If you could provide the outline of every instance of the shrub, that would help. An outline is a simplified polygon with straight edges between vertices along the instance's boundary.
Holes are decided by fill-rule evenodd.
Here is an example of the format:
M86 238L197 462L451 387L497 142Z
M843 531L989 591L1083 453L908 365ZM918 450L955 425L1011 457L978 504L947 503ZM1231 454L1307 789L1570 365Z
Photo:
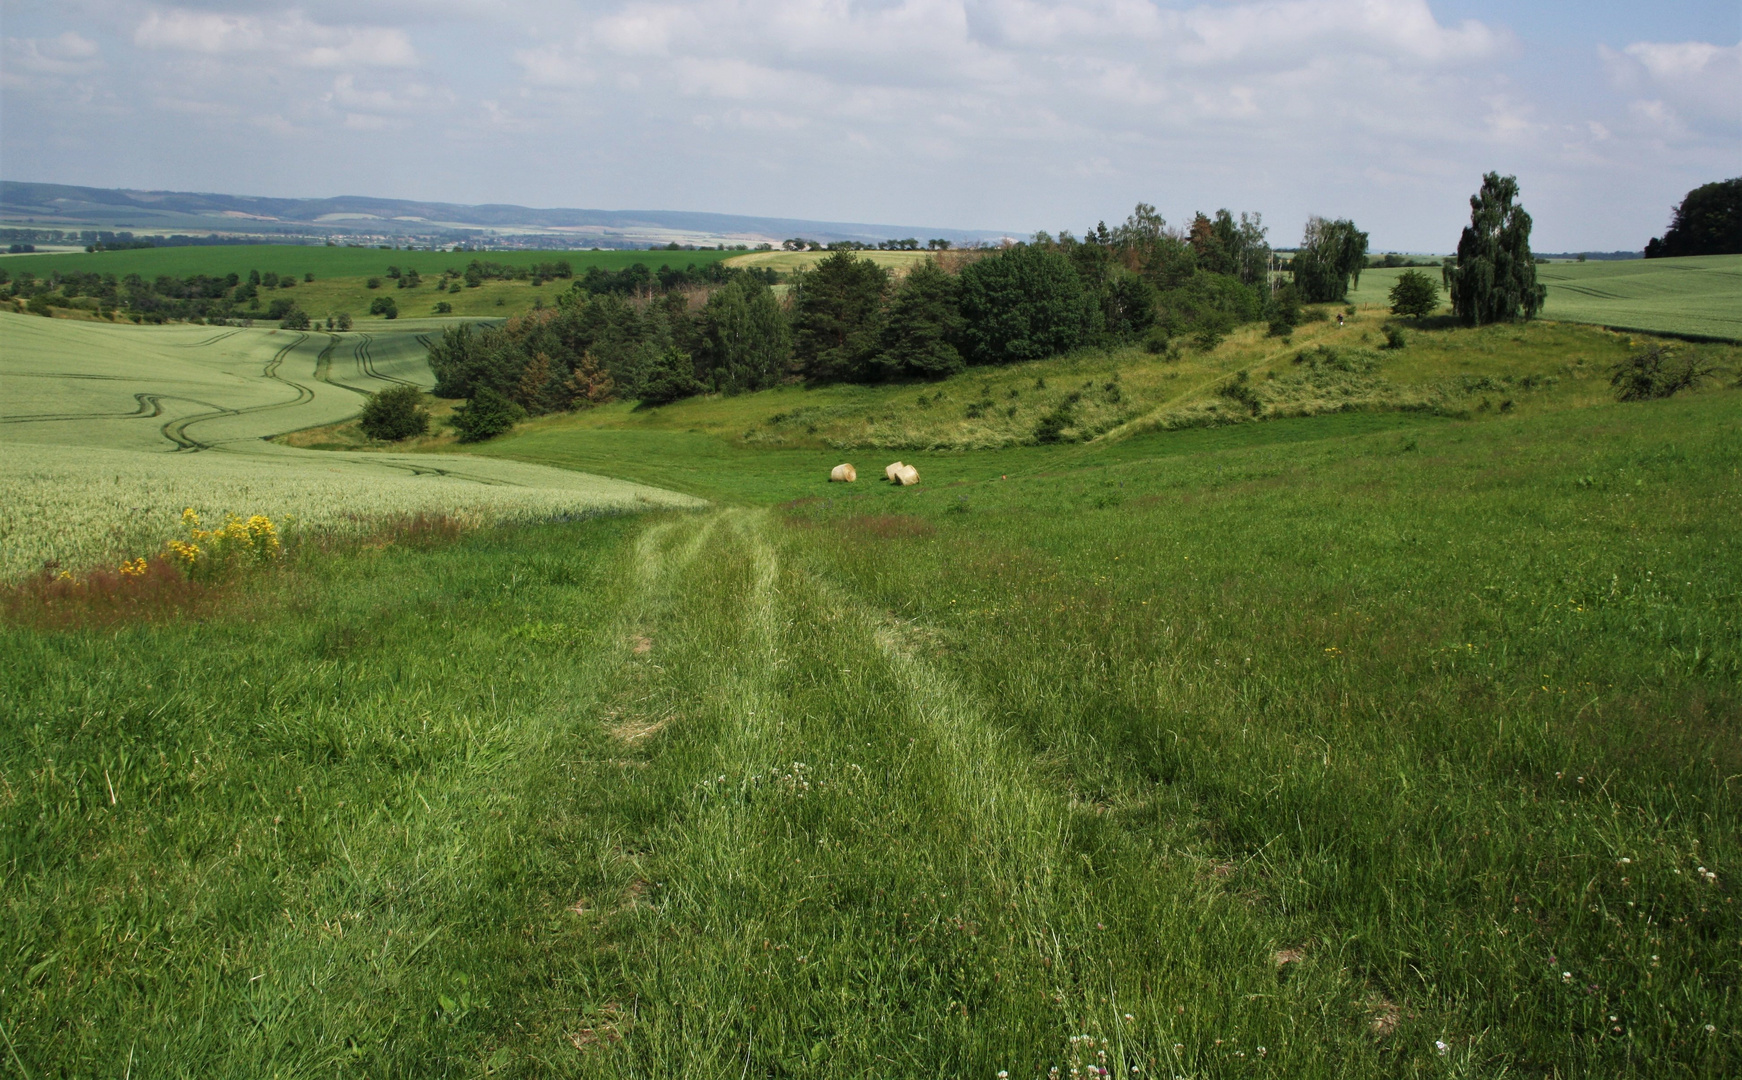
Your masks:
M1430 277L1416 270L1406 270L1398 279L1389 292L1392 313L1420 318L1433 312L1439 306L1439 286Z
M397 304L391 296L380 296L371 301L369 312L373 315L381 315L388 319L396 319L398 314Z
M519 406L502 394L486 386L480 386L466 405L455 411L452 422L460 437L460 442L475 442L487 440L510 430L525 414Z
M1044 444L1056 443L1063 440L1063 432L1071 419L1066 410L1062 407L1043 416L1035 428L1034 437L1037 443Z
M435 304L434 311L435 314L448 314L452 313L453 308L451 303L447 301L440 301Z
M1144 339L1143 344L1145 351L1153 355L1162 355L1168 352L1170 344L1170 339L1166 330L1159 327L1151 329Z
M1613 371L1611 382L1620 401L1634 401L1667 398L1682 390L1694 387L1712 374L1713 369L1700 363L1696 356L1691 355L1679 360L1660 344L1654 344L1620 362Z
M1220 395L1245 407L1252 415L1257 416L1262 412L1263 403L1250 383L1249 373L1242 369L1231 382L1223 384L1217 391Z
M1387 349L1398 350L1405 348L1407 344L1407 338L1402 328L1388 325L1384 329L1386 343L1383 347Z
M369 289L379 289L382 283L380 277L369 277L366 282L366 287Z
M1230 320L1219 313L1206 318L1193 337L1193 346L1203 352L1211 352L1219 346L1231 328Z
M390 388L371 395L365 403L360 420L360 427L369 438L386 441L397 441L411 436L424 434L428 429L430 415L423 405L423 394L417 387L407 385Z
M307 313L294 305L283 316L280 323L281 328L291 330L308 330L310 326L310 319Z

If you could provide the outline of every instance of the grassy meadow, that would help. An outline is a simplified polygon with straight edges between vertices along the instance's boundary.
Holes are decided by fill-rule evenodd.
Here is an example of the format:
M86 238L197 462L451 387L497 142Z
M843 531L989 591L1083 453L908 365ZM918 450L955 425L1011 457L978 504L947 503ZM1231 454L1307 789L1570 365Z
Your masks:
M1742 348L1684 343L1715 375L1670 400L1617 404L1607 373L1648 338L1565 322L1465 329L1428 320L1385 349L1382 311L1362 306L1346 327L1308 322L1287 343L1246 327L1212 349L1088 353L922 385L781 390L542 418L459 456L447 435L383 454L354 439L330 380L427 379L405 337L136 328L0 315L7 388L53 376L0 434L68 504L4 541L10 552L75 510L152 492L176 514L200 467L342 507L402 484L471 482L480 493L619 483L653 512L565 521L554 503L418 529L307 527L274 565L201 581L128 618L80 593L10 585L0 603L0 1059L22 1076L1318 1077L1731 1077L1742 1071L1742 925L1733 880L1742 859ZM177 451L156 417L124 417L176 380L219 402ZM48 471L77 443L143 470L84 482ZM900 489L874 480L895 456L919 465L922 484ZM1061 443L1035 445L1036 425L1063 412ZM842 459L860 466L856 485L824 481Z
M442 544L302 545L283 566L177 620L54 630L5 626L3 773L6 1052L26 1075L469 1075L1048 1076L1051 1069L1177 1076L1729 1076L1742 1058L1742 928L1731 886L1738 850L1738 413L1733 389L1680 400L1467 419L1350 413L964 456L961 474L905 490L863 481L793 501L722 469L712 511L485 530Z
M1537 266L1538 280L1549 289L1543 317L1564 322L1584 323L1642 332L1742 342L1742 254L1665 259L1585 262L1557 261ZM1359 288L1350 297L1358 304L1382 305L1402 269L1370 269L1362 272ZM1438 270L1429 267L1421 271L1438 279Z

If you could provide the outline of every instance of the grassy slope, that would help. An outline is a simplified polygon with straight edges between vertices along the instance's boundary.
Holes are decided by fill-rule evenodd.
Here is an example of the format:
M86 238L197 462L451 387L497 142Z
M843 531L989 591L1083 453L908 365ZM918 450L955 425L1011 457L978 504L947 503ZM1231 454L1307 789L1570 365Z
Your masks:
M1030 1076L1097 1063L1171 1076L1732 1075L1738 1059L1737 773L1742 770L1734 390L1679 400L1463 422L1357 414L961 457L964 484L899 491L862 483L791 507L483 533L435 550L303 551L303 569L251 587L252 603L198 624L50 633L7 627L0 711L7 1047L30 1073L132 1070L135 1075L410 1074Z
M1649 332L1742 341L1742 255L1653 260L1558 262L1538 266L1538 278L1549 289L1544 317L1557 320L1586 323ZM1401 269L1364 271L1352 299L1361 304L1383 305ZM1438 280L1437 269L1421 270Z
M17 257L0 264L13 277L27 271L42 277L54 271L95 272L120 276L135 272L149 279L165 274L182 277L200 273L218 277L233 272L245 278L250 270L294 276L298 284L287 290L261 290L262 310L275 298L293 299L306 311L319 316L344 311L364 319L373 298L391 295L404 316L430 315L438 301L451 302L456 316L498 317L530 309L538 298L550 305L570 283L556 279L538 288L525 281L489 281L475 289L437 293L436 280L444 270L463 270L470 260L481 259L519 267L567 259L578 274L595 265L618 271L639 262L649 267L700 265L730 258L733 252L581 251L454 253L283 245L245 245L230 247L195 247ZM384 274L389 265L416 269L425 281L416 289L398 289ZM374 291L365 287L369 277L381 277L384 286ZM315 282L302 282L305 273L314 273Z
M1402 350L1377 350L1384 313L1364 307L1346 328L1327 321L1300 327L1289 344L1264 336L1262 327L1245 327L1210 354L1188 348L1172 359L1138 351L1097 352L999 369L976 369L940 383L869 387L782 388L754 395L698 398L651 411L622 404L534 421L475 451L644 477L660 474L685 490L697 490L684 474L710 475L723 465L766 473L782 492L815 491L834 463L847 459L876 476L896 456L945 468L960 450L1008 447L1032 440L1039 420L1077 394L1067 435L1119 437L1150 428L1245 422L1252 416L1217 392L1243 369L1261 394L1276 398L1265 406L1267 417L1305 412L1413 410L1473 416L1505 407L1525 414L1584 407L1610 400L1608 372L1630 350L1629 337L1574 324L1537 323L1473 329L1437 324L1407 328L1410 343ZM1361 351L1379 366L1375 374L1309 383L1295 357L1320 345ZM1698 346L1728 381L1742 374L1742 350L1721 346ZM721 491L738 485L723 478Z

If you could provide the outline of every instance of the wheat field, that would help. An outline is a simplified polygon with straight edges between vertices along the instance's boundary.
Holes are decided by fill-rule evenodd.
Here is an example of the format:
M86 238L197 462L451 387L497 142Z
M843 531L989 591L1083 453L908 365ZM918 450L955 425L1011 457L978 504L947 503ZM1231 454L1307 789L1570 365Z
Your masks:
M384 519L436 513L478 523L572 517L647 507L693 505L699 501L640 485L555 468L476 458L305 451L265 441L274 435L346 419L357 412L366 394L400 383L427 386L432 382L419 332L338 335L190 326L140 328L0 314L0 377L8 388L0 418L0 576L14 577L53 562L73 566L136 555L162 544L188 506L207 516L262 513L324 530L366 528Z

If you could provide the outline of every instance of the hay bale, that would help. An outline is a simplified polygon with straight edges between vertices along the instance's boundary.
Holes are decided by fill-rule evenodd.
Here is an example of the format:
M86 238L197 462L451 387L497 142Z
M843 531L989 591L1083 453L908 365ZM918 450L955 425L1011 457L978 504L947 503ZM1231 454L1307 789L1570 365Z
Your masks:
M885 467L885 475L887 480L893 483L897 482L897 471L906 467L900 460Z
M910 486L919 483L919 474L915 467L908 465L900 465L897 470L893 481L900 486Z
M831 482L855 482L857 476L855 467L850 463L843 463L833 468L829 478Z

